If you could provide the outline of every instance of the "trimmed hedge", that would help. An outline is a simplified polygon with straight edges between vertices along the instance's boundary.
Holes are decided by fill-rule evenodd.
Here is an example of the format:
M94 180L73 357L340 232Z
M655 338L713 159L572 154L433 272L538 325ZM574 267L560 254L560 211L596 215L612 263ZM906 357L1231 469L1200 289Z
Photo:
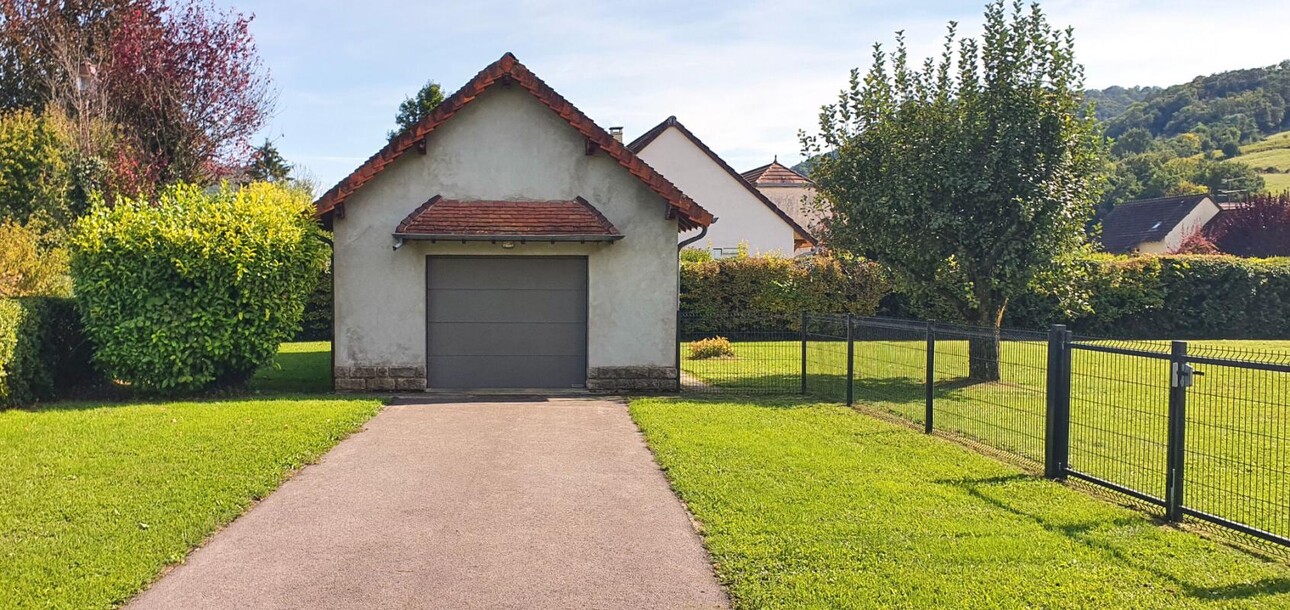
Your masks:
M1101 255L1081 260L1079 272L1058 290L1038 290L1015 300L1004 317L1006 326L1037 329L1052 323L1066 323L1075 332L1118 338L1142 338L1279 339L1290 338L1290 258L1250 259L1228 256L1154 256L1120 257Z
M105 373L137 390L153 392L188 392L246 385L256 369L270 362L280 344L298 333L306 301L324 270L329 255L325 235L314 219L311 197L305 191L257 182L239 189L206 190L192 185L175 186L162 192L155 201L124 200L111 207L100 206L78 221L71 247L74 290L95 350L94 361Z
M1041 330L1054 323L1064 323L1078 333L1118 338L1290 339L1290 258L1248 259L1231 256L1127 256L1096 255L1078 260L1072 270L1013 300L1005 314L1005 327ZM800 311L914 318L921 317L902 294L892 291L883 267L868 261L845 261L823 258L805 261L768 257L757 257L682 264L682 314L697 317L686 328L703 332L751 329L771 318L791 324Z
M681 267L681 314L698 318L693 324L702 324L704 319L738 316L757 318L773 317L793 321L802 310L872 316L877 312L879 303L890 290L886 272L878 264L865 260L818 257L795 259L765 256L736 258L684 263ZM738 330L739 323L727 322L723 329ZM745 321L751 329L759 323L755 318ZM707 330L691 324L690 329L696 331Z
M90 347L83 334L78 312L72 299L44 297L29 297L16 299L0 299L0 407L20 406L65 395L76 388L88 385L97 380L90 362Z

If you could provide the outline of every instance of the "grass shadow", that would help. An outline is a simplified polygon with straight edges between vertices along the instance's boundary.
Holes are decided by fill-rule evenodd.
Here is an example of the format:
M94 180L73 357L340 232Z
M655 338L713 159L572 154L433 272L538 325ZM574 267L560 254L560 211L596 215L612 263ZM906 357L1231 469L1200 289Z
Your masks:
M1277 595L1290 592L1290 577L1264 578L1254 582L1240 582L1215 586L1198 585L1187 581L1161 567L1161 563L1150 563L1132 555L1107 540L1096 537L1094 533L1112 528L1130 526L1145 521L1165 526L1161 520L1142 515L1129 515L1109 520L1103 519L1079 523L1060 524L1036 511L1029 510L988 493L988 489L1019 482L1047 484L1040 479L1026 474L1017 474L996 477L935 480L935 483L955 487L973 498L994 508L1026 519L1051 532L1058 534L1084 546L1106 554L1126 565L1151 574L1175 585L1187 596L1207 600L1228 600Z

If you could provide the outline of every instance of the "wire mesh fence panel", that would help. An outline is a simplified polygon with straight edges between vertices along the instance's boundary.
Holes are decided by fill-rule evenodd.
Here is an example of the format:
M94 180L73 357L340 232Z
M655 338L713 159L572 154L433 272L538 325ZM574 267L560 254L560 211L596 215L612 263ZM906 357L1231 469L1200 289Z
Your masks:
M856 402L897 415L914 423L923 424L925 417L928 324L922 322L875 318L855 318L853 322L854 356L853 394Z
M847 384L847 360L848 340L847 319L846 315L808 314L803 319L806 325L806 358L805 393L815 398L845 403Z
M935 331L934 388L934 430L954 434L1021 458L1032 465L1041 465L1044 458L1047 352L1046 336L1041 333L937 324Z
M1069 469L1073 475L1124 493L1153 505L1162 503L1165 498L1170 376L1169 349L1164 343L1079 340L1071 344Z
M1224 348L1192 344L1188 351L1188 359L1198 373L1187 393L1183 499L1184 512L1214 521L1229 521L1290 541L1290 353L1278 353L1257 349Z
M679 316L678 329L682 391L698 393L747 393L780 395L799 392L801 375L800 316L738 316ZM729 350L723 349L718 339L729 341Z

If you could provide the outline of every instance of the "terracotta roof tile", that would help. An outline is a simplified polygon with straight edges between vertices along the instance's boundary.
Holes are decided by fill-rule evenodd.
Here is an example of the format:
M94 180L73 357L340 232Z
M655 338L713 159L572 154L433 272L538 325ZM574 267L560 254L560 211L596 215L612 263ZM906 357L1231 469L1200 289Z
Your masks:
M585 237L616 238L622 235L597 209L583 199L552 201L473 201L447 200L436 196L415 210L398 225L394 234L403 237L428 236L446 237L457 236L566 237Z
M777 160L770 164L742 173L743 178L751 183L763 185L768 184L801 184L808 185L813 184L808 178L777 162Z
M565 120L586 138L668 202L670 213L675 215L682 230L711 224L715 218L580 111L519 62L512 53L507 53L497 61L485 68L463 87L445 100L428 116L396 137L347 177L334 186L315 202L316 216L327 216L351 194L457 113L466 105L494 85L508 83L520 86Z

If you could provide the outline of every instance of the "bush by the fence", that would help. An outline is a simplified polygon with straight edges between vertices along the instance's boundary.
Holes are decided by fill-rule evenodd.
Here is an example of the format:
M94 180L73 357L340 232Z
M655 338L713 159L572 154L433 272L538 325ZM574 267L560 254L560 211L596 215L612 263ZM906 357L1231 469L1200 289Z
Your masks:
M890 291L887 275L879 265L867 260L814 257L799 260L776 257L741 257L735 258L683 263L681 270L681 307L683 315L695 317L698 325L705 319L736 316L777 317L792 321L802 311L825 311L870 316L876 312L880 301ZM696 327L690 330L701 331L705 329Z
M1290 338L1290 258L1250 259L1228 256L1146 256L1130 257L1094 256L1081 261L1082 271L1072 275L1060 289L1041 289L1013 300L1005 317L1005 325L1022 328L1041 328L1052 323L1065 323L1078 333L1129 338Z
M19 406L50 399L93 382L96 378L90 363L90 349L81 329L79 316L71 299L39 297L0 299L0 407Z
M327 246L313 217L310 196L302 191L266 184L255 184L236 190L205 191L195 186L176 186L162 193L156 201L121 201L111 208L99 207L80 220L72 244L72 273L87 332L95 347L95 361L106 374L146 391L196 391L216 385L240 385L271 359L280 343L297 334L307 297L313 290L327 260Z

